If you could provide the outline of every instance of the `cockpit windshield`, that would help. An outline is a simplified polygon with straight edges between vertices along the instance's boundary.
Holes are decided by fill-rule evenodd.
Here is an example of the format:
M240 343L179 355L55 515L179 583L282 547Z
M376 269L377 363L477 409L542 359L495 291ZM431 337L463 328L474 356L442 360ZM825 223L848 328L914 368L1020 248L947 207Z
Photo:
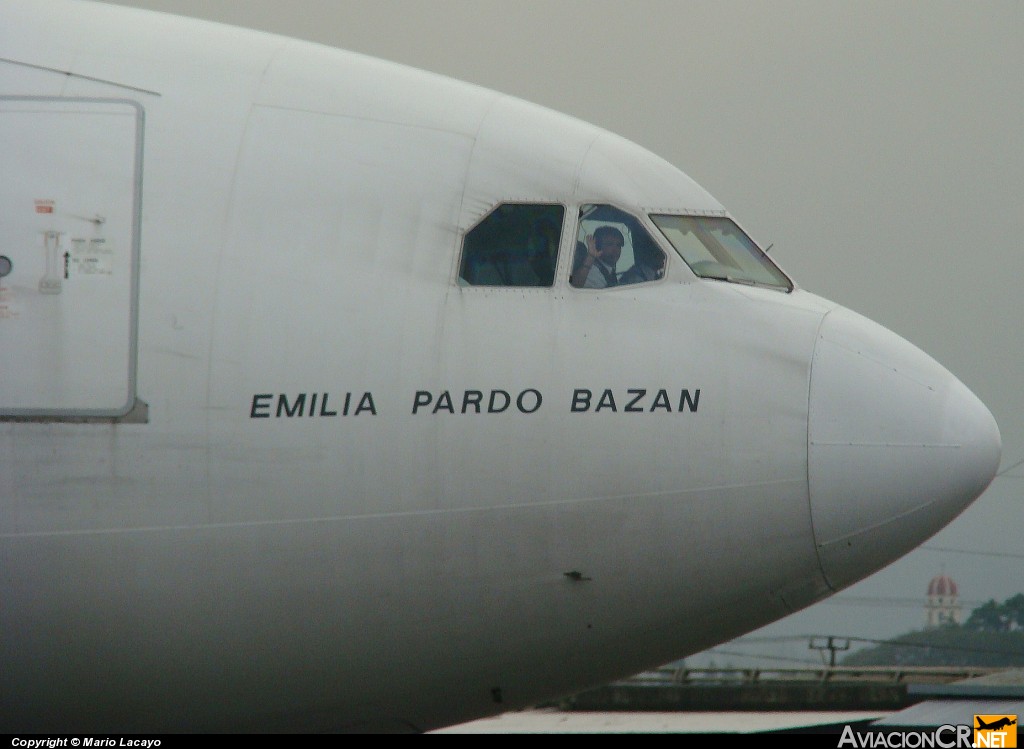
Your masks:
M652 214L652 220L695 274L703 278L714 279L743 284L765 286L790 291L794 288L791 282L753 241L730 218L718 217Z

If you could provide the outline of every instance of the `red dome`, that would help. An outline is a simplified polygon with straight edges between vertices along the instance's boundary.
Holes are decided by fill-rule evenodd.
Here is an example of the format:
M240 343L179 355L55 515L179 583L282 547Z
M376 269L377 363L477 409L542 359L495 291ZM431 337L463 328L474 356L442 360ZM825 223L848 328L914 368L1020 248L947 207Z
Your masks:
M928 596L958 596L958 589L956 583L949 577L945 575L940 575L933 578L930 582L928 588Z

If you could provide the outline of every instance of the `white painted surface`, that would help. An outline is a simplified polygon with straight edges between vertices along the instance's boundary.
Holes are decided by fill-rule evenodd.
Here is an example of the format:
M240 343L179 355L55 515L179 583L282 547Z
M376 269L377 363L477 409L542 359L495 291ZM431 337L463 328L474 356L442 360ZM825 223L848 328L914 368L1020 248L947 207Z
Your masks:
M617 733L752 733L856 722L886 717L887 713L864 711L854 711L827 713L801 712L740 712L718 713L686 712L664 713L566 712L551 710L528 710L523 712L509 713L433 731L446 734Z
M828 544L850 532L864 535L893 511L883 500L857 498L840 462L808 463L808 420L828 388L873 399L876 384L833 372L818 384L816 367L828 368L829 319L843 310L815 296L696 279L672 250L664 282L585 293L567 285L579 205L604 200L642 217L647 211L720 212L723 207L682 173L634 145L580 122L477 88L326 48L169 17L55 1L6 3L0 11L0 58L0 90L15 94L131 99L145 110L137 393L149 406L148 423L0 422L0 663L0 724L11 730L299 730L434 727L529 704L664 663L774 620L830 593L826 572L846 585L904 551L900 547L833 564ZM567 210L553 288L467 288L455 283L462 234L495 204L506 200L563 203ZM959 437L972 453L961 489L923 510L919 527L940 526L976 496L999 457L998 434L982 405L938 368L949 397L910 409L910 420L976 425ZM467 391L541 394L543 407L480 414L415 409L417 393L460 398ZM616 398L616 409L572 409L579 389ZM822 422L859 425L862 420L839 407ZM901 341L884 355L915 360L924 356ZM630 390L649 393L640 412L625 411ZM847 503L868 503L841 526ZM678 405L699 390L699 409ZM3 351L5 372L23 364ZM671 408L653 408L662 389Z
M6 178L0 184L0 200L5 216L0 228L0 250L12 263L12 273L4 278L6 313L0 331L0 349L19 365L5 368L0 384L0 415L73 414L123 415L134 401L137 228L140 167L137 161L141 136L141 111L128 102L69 99L7 98L0 91L0 145Z

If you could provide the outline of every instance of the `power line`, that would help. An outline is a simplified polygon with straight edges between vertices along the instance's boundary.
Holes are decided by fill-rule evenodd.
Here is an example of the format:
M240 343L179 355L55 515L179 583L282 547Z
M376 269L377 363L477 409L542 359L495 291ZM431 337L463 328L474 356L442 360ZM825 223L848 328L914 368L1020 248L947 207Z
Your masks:
M844 635L840 636L833 635L833 639L842 639L869 644L943 649L944 650L955 650L967 652L980 652L1007 655L1021 655L1021 650L1007 650L965 646L943 645L915 642L897 639L878 639ZM798 634L773 637L739 638L730 643L735 645L752 644L763 644L808 641L816 639L820 640L829 637L824 635Z
M871 597L867 596L834 596L819 603L823 605L831 605L861 607L894 608L907 608L922 609L926 607L926 601L922 598ZM987 600L981 600L959 599L959 606L967 608L975 608L987 602Z
M1024 559L1024 554L1018 553L983 551L977 551L944 547L939 547L928 545L920 546L921 549L945 553L953 553L976 556L1008 558Z
M944 645L929 643L910 642L903 640L880 640L852 637L847 639L878 645L888 645L900 647L926 648L971 653L982 653L999 655L1018 656L1022 655L1022 650L1007 650L995 648L991 648L951 645Z
M782 661L804 665L821 666L820 661L807 658L802 658L774 655L746 653L737 651L721 650L717 648L701 652L702 655L750 658L754 659L770 661Z
M956 645L946 645L923 642L912 642L896 639L890 640L843 636L838 638L870 645L885 645L910 648L921 648L946 651L1009 656L1021 656L1023 651ZM821 665L816 661L799 657L762 654L715 648L704 652L704 654L755 659L771 661L784 661L804 664ZM812 641L816 638L820 639L825 636L805 634L773 637L741 638L731 641L730 645L761 644L783 644L781 643Z
M1024 464L1024 457L1022 459L1013 464L1006 468L998 472L995 477L999 477L1019 466Z

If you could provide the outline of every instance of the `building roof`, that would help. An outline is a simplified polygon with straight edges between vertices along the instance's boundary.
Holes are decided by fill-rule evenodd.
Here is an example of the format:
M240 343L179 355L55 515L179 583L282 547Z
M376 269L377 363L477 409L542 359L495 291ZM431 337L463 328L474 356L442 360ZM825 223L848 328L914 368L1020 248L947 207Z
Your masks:
M954 580L943 574L932 578L928 586L928 596L958 596L958 588Z

